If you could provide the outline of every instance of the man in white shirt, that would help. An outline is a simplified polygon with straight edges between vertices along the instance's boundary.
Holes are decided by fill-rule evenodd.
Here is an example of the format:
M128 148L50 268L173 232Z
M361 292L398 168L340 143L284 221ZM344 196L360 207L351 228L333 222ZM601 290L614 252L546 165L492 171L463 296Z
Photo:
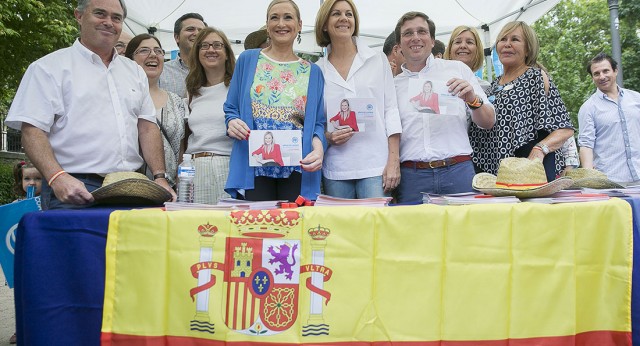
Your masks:
M80 38L70 47L58 50L38 60L30 65L23 78L6 120L8 126L22 130L22 143L28 156L44 177L41 196L44 209L82 207L94 202L90 192L100 187L104 174L119 171L133 171L139 169L145 161L155 176L155 182L174 194L165 178L164 155L160 132L155 120L155 109L148 90L148 82L144 71L132 60L119 56L114 48L122 29L122 24L126 15L124 0L80 0L74 14L80 26Z
M174 27L174 38L179 49L179 57L164 64L163 72L160 77L159 84L162 89L172 92L183 98L187 97L185 81L189 71L188 61L190 52L198 33L207 26L200 14L196 13L186 13L176 20Z
M399 19L395 31L396 39L406 62L401 66L402 72L394 79L402 127L402 135L400 144L401 180L397 190L398 203L419 203L423 200L421 192L447 194L472 191L471 182L475 173L470 155L472 151L467 132L469 124L468 118L482 128L491 128L495 122L495 112L471 70L462 62L434 58L431 53L435 39L435 25L426 14L419 12L408 12Z

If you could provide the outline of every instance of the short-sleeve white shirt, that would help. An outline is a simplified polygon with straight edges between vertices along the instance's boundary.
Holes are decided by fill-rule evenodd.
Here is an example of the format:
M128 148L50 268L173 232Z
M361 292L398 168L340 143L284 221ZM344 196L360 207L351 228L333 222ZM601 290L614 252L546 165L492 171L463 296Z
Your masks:
M440 59L436 59L430 55L424 68L418 72L411 72L402 65L402 73L396 76L394 80L396 89L399 110L402 123L402 133L400 145L400 161L419 161L428 162L461 155L470 155L472 151L468 136L468 132L470 112L463 100L458 97L442 92L446 82L453 78L458 78L468 81L473 87L476 94L483 99L485 105L490 105L486 95L481 87L472 71L463 62ZM444 104L446 99L447 108L440 106L441 114L421 113L415 109L410 100L415 94L409 92L410 79L430 80L440 87L434 91L440 93L439 101Z
M76 40L72 46L51 53L31 64L24 75L6 120L7 126L20 130L23 123L28 123L46 132L56 159L64 170L71 173L93 173L104 174L117 171L134 171L143 165L138 142L138 121L142 119L155 123L155 108L149 93L148 80L142 68L133 61L115 54L109 66L105 66L100 57Z
M345 81L326 56L317 62L323 73L325 80L324 94L325 112L330 117L336 114L327 111L327 106L330 101L338 105L343 98L365 98L370 99L374 102L375 116L375 127L356 133L344 144L337 146L329 146L323 160L323 175L329 179L337 180L360 179L382 175L388 156L388 136L403 132L398 111L392 73L386 56L381 52L377 52L361 42L358 37L354 37L357 48L357 53ZM330 53L331 46L327 49Z

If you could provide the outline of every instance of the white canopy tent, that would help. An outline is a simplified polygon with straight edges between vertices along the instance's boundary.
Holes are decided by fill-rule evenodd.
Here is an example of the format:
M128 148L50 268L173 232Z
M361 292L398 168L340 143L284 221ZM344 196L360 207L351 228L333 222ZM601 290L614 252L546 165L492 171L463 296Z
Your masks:
M520 20L531 23L543 15L557 4L560 0L452 0L430 1L408 0L354 0L359 13L360 23L360 36L369 46L381 48L385 39L394 29L397 21L404 13L415 10L425 12L436 24L436 38L447 43L451 30L459 25L473 26L486 33L484 40L492 43L502 26L509 21ZM222 1L208 0L131 0L127 2L128 10L125 29L134 34L147 33L150 28L156 28L155 33L160 39L166 51L177 50L173 34L174 21L185 13L192 12L200 13L208 24L223 30L234 45L234 50L238 55L243 49L243 39L266 23L266 9L271 0L228 0ZM293 48L300 52L319 53L323 50L315 44L314 27L316 14L323 0L297 0L301 13L303 29L302 41Z

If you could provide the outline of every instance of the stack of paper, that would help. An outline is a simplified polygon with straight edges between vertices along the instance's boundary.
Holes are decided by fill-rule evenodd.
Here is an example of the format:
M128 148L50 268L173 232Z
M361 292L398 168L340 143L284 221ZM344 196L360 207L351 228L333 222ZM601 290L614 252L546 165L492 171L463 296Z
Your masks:
M520 203L519 199L513 196L497 197L473 192L464 193L443 195L423 193L423 203L428 204L449 205L485 204L498 203Z
M523 202L546 203L548 204L561 203L566 203L585 202L596 201L609 200L611 196L606 193L600 193L603 191L601 190L588 189L591 190L596 191L596 193L591 193L584 191L585 189L581 190L563 190L556 193L548 197L536 198L522 199Z
M257 209L261 210L268 209L274 209L279 208L280 204L288 202L289 201L283 200L257 201L252 201L235 199L231 198L226 198L220 200L217 205L220 206L232 206L233 209Z
M249 201L229 198L220 200L218 204L214 205L195 203L173 202L165 202L164 204L166 211L185 210L237 210L260 209L275 209L280 207L280 203L288 201Z
M244 209L248 208L242 208L235 205L215 205L195 203L177 202L165 202L164 204L166 211L187 210L221 210Z
M640 186L627 186L626 188L606 189L596 189L584 188L581 190L585 193L596 193L605 194L611 197L619 197L636 196L640 195Z
M339 198L321 194L319 194L317 199L314 205L317 206L365 206L380 207L387 206L392 199L392 197L383 197L373 198L355 199Z

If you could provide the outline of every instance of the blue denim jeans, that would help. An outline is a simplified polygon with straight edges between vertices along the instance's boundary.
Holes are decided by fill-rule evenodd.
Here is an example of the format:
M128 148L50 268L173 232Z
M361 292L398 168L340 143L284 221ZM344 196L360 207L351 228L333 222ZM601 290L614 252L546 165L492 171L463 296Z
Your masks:
M340 180L336 180L328 179L323 177L324 190L325 194L335 197L357 199L376 197L383 197L389 195L384 193L382 176L376 176L362 179Z
M79 209L92 206L94 204L76 205L61 202L55 195L51 187L47 183L45 179L42 180L41 195L41 204L43 210L58 209ZM70 174L74 177L84 183L88 191L91 192L101 187L104 178L98 176L94 174Z
M397 195L398 203L421 203L423 195L422 192L438 194L449 194L467 192L473 191L472 186L472 180L475 173L472 161L467 161L453 165L432 169L420 169L401 167L401 179L400 184L397 189Z

